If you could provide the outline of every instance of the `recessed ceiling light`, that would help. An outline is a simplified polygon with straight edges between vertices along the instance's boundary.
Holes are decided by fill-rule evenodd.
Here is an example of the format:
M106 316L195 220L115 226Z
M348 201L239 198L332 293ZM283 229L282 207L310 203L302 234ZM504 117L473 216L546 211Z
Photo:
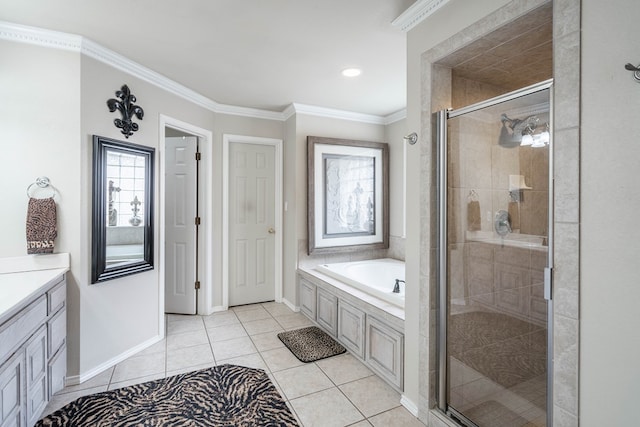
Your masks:
M361 73L361 69L357 68L347 68L342 71L342 75L346 77L355 77L360 75Z

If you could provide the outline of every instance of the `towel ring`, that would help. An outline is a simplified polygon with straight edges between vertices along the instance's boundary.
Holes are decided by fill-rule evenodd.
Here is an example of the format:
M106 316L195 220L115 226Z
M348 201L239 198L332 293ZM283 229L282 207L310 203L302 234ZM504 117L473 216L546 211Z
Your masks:
M36 178L36 181L28 186L27 191L27 195L30 199L32 197L31 193L31 189L35 186L39 187L44 189L49 187L52 191L53 192L51 196L49 197L54 197L58 194L57 190L50 182L49 178L45 176L41 176L41 177Z

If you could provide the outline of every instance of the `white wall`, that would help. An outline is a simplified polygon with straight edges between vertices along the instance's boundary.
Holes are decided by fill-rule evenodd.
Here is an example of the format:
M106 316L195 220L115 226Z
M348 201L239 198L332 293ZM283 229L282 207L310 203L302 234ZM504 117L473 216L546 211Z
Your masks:
M284 214L286 232L285 243L287 258L285 259L284 292L285 299L293 304L298 304L295 276L299 241L307 239L307 136L315 136L385 142L385 126L345 120L300 114L295 114L286 122L285 161L285 199L289 205L289 211ZM289 258L295 252L295 260ZM292 229L291 220L296 223Z
M640 292L638 266L640 255L640 229L639 225L640 199L638 172L640 163L640 86L623 67L625 63L640 64L640 52L637 47L640 39L640 3L635 0L618 1L615 7L597 0L582 0L582 31L581 177L580 182L581 199L580 325L580 422L582 426L629 425L636 411L640 394L640 336L638 332Z
M384 126L359 122L349 121L301 114L297 114L296 135L296 163L297 167L296 176L297 187L296 196L296 201L298 208L305 207L298 210L297 223L298 239L307 239L307 187L306 183L307 177L307 136L315 136L381 142L385 142Z
M213 141L214 149L212 155L214 182L213 192L214 196L214 246L212 262L215 279L215 285L213 290L212 299L209 303L211 307L222 307L222 252L226 250L222 245L222 142L224 134L261 137L279 139L284 139L284 126L282 121L261 119L216 113L213 126Z
M78 142L80 131L80 91L77 83L80 77L80 54L5 41L0 41L0 101L0 127L2 134L0 144L4 166L0 169L0 183L2 202L0 213L1 234L0 245L0 257L27 255L25 224L28 200L25 189L39 176L48 176L58 191L58 237L55 242L55 252L79 252L79 231L75 225L80 222L80 148ZM48 195L48 191L37 192L38 197Z
M78 53L0 40L0 50L3 62L0 72L0 125L4 133L2 145L5 167L0 170L3 201L0 220L3 225L0 256L17 256L26 254L25 223L27 200L25 189L40 175L47 175L59 191L57 252L70 252L71 270L68 276L68 375L77 379L89 376L136 348L159 337L160 297L159 226L155 231L154 270L96 285L90 285L91 246L92 138L94 134L121 140L127 140L113 124L119 113L109 113L106 103L123 84L127 83L145 112L143 120L137 120L141 129L128 139L132 142L156 148L156 166L161 160L159 118L162 114L214 132L213 144L205 161L213 170L213 183L207 183L214 196L214 216L207 219L212 222L214 249L211 259L214 273L211 305L221 305L221 164L221 142L223 133L283 138L283 122L216 114L125 73ZM159 225L159 205L162 192L156 167L155 224Z
M0 41L0 55L2 62L0 70L0 125L3 135L1 145L3 166L0 170L2 206L0 213L1 234L0 243L0 257L26 256L25 222L27 207L26 189L39 176L46 175L57 190L58 237L55 241L55 252L67 252L71 254L71 270L67 277L69 300L79 304L78 285L86 281L81 269L82 232L80 226L84 216L81 177L82 160L80 138L81 124L80 73L81 56L76 53L4 41ZM79 336L69 335L67 344L69 357L75 356L76 374ZM68 324L77 322L77 314L69 307ZM37 197L49 194L43 191L37 193Z
M210 157L203 156L203 162L213 170L213 182L204 184L213 195L213 217L202 220L212 222L213 253L210 258L202 261L212 265L213 278L211 300L207 302L209 307L221 306L222 290L221 260L222 254L222 143L223 134L234 134L277 138L281 139L283 127L280 121L265 120L214 113L120 71L87 57L82 57L82 139L84 144L83 180L88 204L90 200L90 166L91 152L88 148L92 133L121 140L125 139L112 122L116 114L109 113L106 107L106 99L114 96L114 92L125 82L137 98L137 102L145 111L144 119L138 122L141 129L128 139L133 142L157 148L156 166L162 161L162 148L159 144L159 118L161 114L213 132L212 146L206 150ZM155 229L155 270L92 286L80 286L80 309L79 322L83 326L77 330L70 330L71 335L79 335L80 349L80 363L77 371L84 373L144 342L158 336L158 304L162 291L159 265L163 261L158 259L160 252L159 227ZM83 277L88 278L90 234L90 205L87 205L83 230L84 242L87 246L82 264L87 270ZM159 201L163 191L158 184L155 190L156 200L155 224L159 224ZM159 166L155 171L158 179Z
M81 221L76 225L80 228L82 251L72 255L72 270L77 274L78 282L69 301L68 314L69 318L68 333L73 340L68 349L69 375L85 375L90 373L142 343L159 337L160 332L158 320L164 309L159 307L161 295L164 291L160 286L160 242L159 237L160 199L163 190L159 184L159 163L163 160L161 154L159 116L163 114L206 129L212 129L213 113L159 89L154 86L88 57L82 55L82 72L79 82L81 93L81 131L78 143L81 151ZM91 247L92 135L98 135L156 148L154 234L154 270L90 286ZM115 97L115 93L125 82L137 99L137 104L144 109L144 120L133 119L139 124L139 130L127 140L113 124L114 118L120 117L118 112L110 113L106 106L106 100ZM216 284L220 286L220 278Z
M283 214L284 237L283 240L283 298L289 305L294 307L298 305L297 297L296 278L296 272L298 260L298 243L297 226L296 222L298 209L305 209L296 205L296 192L298 187L302 185L306 185L306 180L301 183L297 178L297 172L298 168L296 162L298 149L296 136L297 128L296 116L294 113L284 124L285 131L284 144L284 169L283 173L284 195L283 201L287 205L287 209Z
M210 219L214 245L210 261L214 275L210 306L219 306L222 292L221 276L222 160L222 134L235 134L285 139L284 192L289 208L285 215L284 297L294 305L297 301L295 274L299 239L306 239L306 137L310 135L387 142L391 142L391 192L394 205L390 219L392 234L401 236L403 214L398 201L402 184L403 120L389 127L352 121L296 114L285 122L217 114L182 99L142 80L78 53L11 42L0 41L3 64L0 68L0 123L4 133L2 149L8 164L0 173L4 208L0 212L3 227L0 256L18 256L26 253L24 229L27 201L25 190L39 175L47 175L58 189L59 236L56 242L56 251L71 253L71 269L68 282L68 375L75 379L87 378L140 346L159 338L160 330L158 323L162 309L159 305L162 293L160 273L159 228L155 230L154 270L90 286L91 246L92 138L94 134L156 148L155 224L159 225L161 189L158 175L163 146L159 143L161 114L213 132L213 140L209 158L203 158L213 170L213 181L208 183L214 202L214 214ZM127 140L112 123L119 113L109 113L106 102L126 82L145 112L144 120L136 120L141 129Z

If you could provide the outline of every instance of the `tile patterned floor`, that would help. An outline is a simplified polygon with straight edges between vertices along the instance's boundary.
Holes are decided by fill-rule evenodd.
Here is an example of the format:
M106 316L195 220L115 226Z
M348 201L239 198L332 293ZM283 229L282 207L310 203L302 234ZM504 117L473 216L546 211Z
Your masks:
M207 316L167 315L167 338L79 385L67 387L51 399L43 415L52 412L80 396L113 389L207 367L228 363L264 369L272 380L303 427L322 426L389 426L424 427L421 423L400 405L400 395L349 353L311 363L303 363L296 359L277 337L278 332L312 325L307 318L282 304L271 302L237 307Z

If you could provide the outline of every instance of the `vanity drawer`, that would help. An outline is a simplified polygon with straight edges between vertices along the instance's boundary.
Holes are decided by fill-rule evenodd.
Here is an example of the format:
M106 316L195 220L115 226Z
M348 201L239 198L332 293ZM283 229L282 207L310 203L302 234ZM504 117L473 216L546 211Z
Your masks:
M65 305L66 299L66 283L63 276L61 282L54 288L47 292L48 308L48 315L51 315L55 313Z
M3 361L25 341L40 325L44 323L47 317L47 301L45 295L42 295L31 304L16 315L0 326L0 342L3 344L0 347L0 363Z

